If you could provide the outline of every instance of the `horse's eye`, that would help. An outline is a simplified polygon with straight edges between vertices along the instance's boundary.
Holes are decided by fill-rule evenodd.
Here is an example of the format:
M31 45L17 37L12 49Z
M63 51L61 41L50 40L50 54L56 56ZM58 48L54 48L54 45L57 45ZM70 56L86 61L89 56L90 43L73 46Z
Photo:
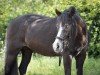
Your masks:
M65 28L68 28L68 24L65 24Z

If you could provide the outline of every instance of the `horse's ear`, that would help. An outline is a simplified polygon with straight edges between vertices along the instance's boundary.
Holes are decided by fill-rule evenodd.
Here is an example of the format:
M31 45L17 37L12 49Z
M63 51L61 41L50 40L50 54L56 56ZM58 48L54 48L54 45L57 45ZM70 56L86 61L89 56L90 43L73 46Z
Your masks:
M76 12L76 10L74 6L71 6L69 9L69 16L72 17Z
M58 16L62 14L61 13L58 9L55 9L55 11Z

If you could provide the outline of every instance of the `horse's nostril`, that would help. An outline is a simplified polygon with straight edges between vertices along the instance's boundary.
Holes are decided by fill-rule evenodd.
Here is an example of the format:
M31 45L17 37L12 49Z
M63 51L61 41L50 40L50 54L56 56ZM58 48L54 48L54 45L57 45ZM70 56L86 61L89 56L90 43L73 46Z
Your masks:
M57 42L57 50L59 48L59 44Z

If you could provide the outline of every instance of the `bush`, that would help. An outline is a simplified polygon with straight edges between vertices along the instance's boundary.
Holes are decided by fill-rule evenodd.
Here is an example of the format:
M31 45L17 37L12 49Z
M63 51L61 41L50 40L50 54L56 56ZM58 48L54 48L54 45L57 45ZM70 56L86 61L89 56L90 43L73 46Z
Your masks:
M95 57L100 55L100 48L99 44L100 38L99 39L100 34L99 30L100 30L99 26L100 24L99 20L100 18L100 0L76 0L78 1L74 0L11 0L5 1L7 0L4 0L0 1L0 47L1 49L4 45L4 41L5 37L6 29L10 21L17 16L29 13L36 13L46 15L52 17L56 16L55 15L55 10L54 12L55 8L56 8L62 11L73 5L74 6L76 7L80 14L85 20L87 24L89 31L91 39L90 37L90 39L91 43L90 41L89 53L90 56L94 56ZM89 28L90 26L90 30Z

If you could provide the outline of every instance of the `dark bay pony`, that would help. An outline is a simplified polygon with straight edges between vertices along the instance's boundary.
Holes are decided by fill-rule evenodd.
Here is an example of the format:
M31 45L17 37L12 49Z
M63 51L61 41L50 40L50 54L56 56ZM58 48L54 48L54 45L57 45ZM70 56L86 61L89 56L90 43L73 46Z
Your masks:
M71 63L72 57L75 57L76 61L77 75L83 75L83 64L86 56L87 42L87 34L86 25L84 21L82 19L77 13L74 7L71 7L67 10L66 10L62 13L57 10L56 11L56 12L58 16L54 18L47 17L39 15L31 14L21 16L14 19L10 24L7 29L6 40L6 50L5 67L5 71L4 75L18 75L17 58L18 53L21 52L22 54L22 59L21 63L19 67L19 71L20 75L25 75L26 73L27 67L30 61L33 52L34 53L38 53L42 55L49 56L61 56L62 54L64 61L63 61L64 63L65 75L71 75ZM33 66L34 68L34 63Z

